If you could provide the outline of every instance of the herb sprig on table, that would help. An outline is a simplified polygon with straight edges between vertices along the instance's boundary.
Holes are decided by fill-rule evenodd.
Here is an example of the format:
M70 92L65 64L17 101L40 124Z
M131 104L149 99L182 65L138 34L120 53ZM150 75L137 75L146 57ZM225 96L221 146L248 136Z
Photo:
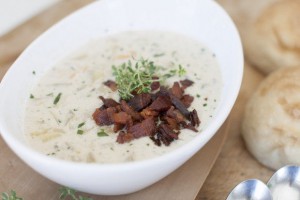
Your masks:
M69 196L71 200L94 200L91 198L87 197L83 197L79 195L76 194L76 190L66 187L61 187L59 190L60 194L59 199L62 200L67 200Z
M174 69L170 70L163 74L160 74L160 71L166 70L160 66L154 64L154 62L146 59L141 58L134 63L130 60L127 62L125 62L118 66L112 66L113 70L113 75L115 76L115 80L117 84L119 94L122 99L127 100L133 97L133 92L136 92L137 94L144 93L149 93L151 90L151 85L154 81L158 81L162 82L166 79L176 75L183 76L186 72L184 68L180 64L178 70ZM153 79L156 77L157 79Z
M93 200L93 199L89 197L85 197L75 194L77 193L76 190L66 187L61 187L59 190L60 193L59 198L61 200ZM1 200L23 200L23 198L17 196L16 192L13 190L11 190L10 193L3 192Z
M7 192L2 193L2 199L0 200L24 200L22 198L18 197L17 196L16 192L13 190L11 190L10 193L5 193Z

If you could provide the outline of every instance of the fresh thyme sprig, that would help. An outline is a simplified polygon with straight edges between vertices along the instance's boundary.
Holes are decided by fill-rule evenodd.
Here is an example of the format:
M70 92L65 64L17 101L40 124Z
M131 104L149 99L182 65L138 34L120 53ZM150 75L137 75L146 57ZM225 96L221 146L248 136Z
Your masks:
M154 64L154 62L142 58L138 60L133 64L130 59L128 62L123 63L117 67L112 65L113 73L114 77L115 75L115 80L118 86L118 90L119 94L122 99L127 100L134 96L133 95L132 92L141 93L149 93L151 90L151 82L158 81L162 82L167 79L178 74L180 77L186 74L185 70L180 64L178 70L174 69L160 76L159 70L165 69ZM152 79L156 77L159 79Z
M12 191L11 189L10 194L8 193L4 193L6 192L2 193L2 200L23 200L23 199L19 197L18 198L16 193L13 189Z
M76 195L76 190L66 187L61 187L59 190L60 194L59 199L62 200L66 200L69 196L71 199L72 200L93 200L93 199L88 197L84 197Z
M132 92L135 91L138 93L147 93L151 91L151 90L150 86L153 81L152 78L157 68L152 61L141 59L134 64L133 65L131 61L130 60L126 63L121 64L119 67L113 66L113 75L115 76L116 82L118 86L118 91L122 99L129 100L132 96L133 98Z

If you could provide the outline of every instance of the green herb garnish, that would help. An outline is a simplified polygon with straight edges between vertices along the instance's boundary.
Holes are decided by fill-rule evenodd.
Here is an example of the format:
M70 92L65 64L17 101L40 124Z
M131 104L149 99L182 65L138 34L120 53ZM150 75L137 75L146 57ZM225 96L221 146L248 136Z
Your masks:
M56 105L59 101L61 97L62 93L59 93L54 100L53 104Z
M172 77L176 75L180 76L180 77L187 73L186 71L180 64L178 70L175 69L171 70L165 74L160 74L159 71L165 69L165 68L155 65L153 61L151 61L141 58L143 59L138 60L133 64L130 60L122 64L117 67L112 65L113 72L116 82L118 86L118 91L121 98L125 100L129 100L133 96L132 92L136 92L137 94L144 93L149 93L151 90L151 86L150 88L152 82L157 81L163 82L168 78ZM153 77L158 77L158 79L153 80Z
M30 99L34 99L35 98L33 94L30 94Z
M198 98L202 97L198 94L195 96Z
M80 128L85 125L85 122L83 122L79 124L77 128Z
M9 193L2 193L2 200L24 200L22 198L18 197L17 196L16 192L13 190L11 190L9 195Z
M132 92L135 91L139 94L142 93L148 93L152 90L150 86L153 81L152 77L153 77L158 67L151 61L142 59L139 59L134 65L130 60L126 63L121 64L119 67L113 66L113 75L115 76L116 82L118 86L118 91L121 98L127 100L133 97Z
M33 73L31 74L36 75L36 72L34 71L31 72Z
M101 129L97 134L99 137L108 136L108 134L103 130L105 129Z
M77 134L81 135L85 132L83 130L77 130Z
M180 65L179 64L178 74L180 77L186 74L186 70Z
M76 191L73 189L66 187L61 187L59 190L60 193L59 198L61 200L66 200L69 196L71 200L93 200L93 199L88 197L84 197L76 195Z
M157 53L159 54L154 54L153 57L160 57L165 55L165 53Z

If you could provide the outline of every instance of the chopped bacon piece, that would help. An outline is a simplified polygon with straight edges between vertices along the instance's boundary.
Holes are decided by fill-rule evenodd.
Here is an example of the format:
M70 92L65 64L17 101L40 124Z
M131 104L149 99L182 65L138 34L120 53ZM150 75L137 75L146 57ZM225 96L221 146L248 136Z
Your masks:
M170 93L171 100L174 106L188 119L189 119L190 114L189 112L183 103L175 96L171 94Z
M177 123L176 119L166 116L164 118L163 116L163 121L164 121L169 125L171 129L175 130L179 130L180 127L179 126L178 121Z
M151 136L150 138L157 146L161 146L161 143L159 139L154 137L155 136Z
M151 96L150 94L142 93L143 94L139 94L135 96L128 101L128 105L132 107L135 111L139 111L143 109L151 103Z
M190 80L186 79L181 81L180 82L182 86L183 91L184 90L188 87L192 85L193 85L194 82Z
M200 121L198 117L197 111L195 109L191 112L190 113L190 119L192 126L197 126L197 128L200 124Z
M124 124L122 124L114 123L113 131L116 133L124 128Z
M161 124L158 129L157 138L161 141L167 146L169 146L171 142L175 139L178 139L178 135L167 125L165 124Z
M151 109L157 111L164 111L168 110L171 106L172 104L169 97L167 96L158 96L152 103L149 107Z
M133 135L130 133L125 133L124 131L120 131L117 137L117 142L121 144L126 143L124 142L129 142L134 139Z
M122 144L141 137L148 136L156 145L160 146L163 144L167 146L172 142L177 139L181 129L189 129L193 131L198 132L196 128L201 124L196 110L189 112L187 108L192 104L194 97L183 93L185 89L193 84L193 82L187 79L179 82L174 82L172 88L168 88L160 85L157 77L153 77L154 82L151 85L151 89L152 93L147 93L137 94L137 90L132 92L133 97L128 102L121 100L118 102L111 98L104 98L103 96L99 96L103 103L101 107L95 110L93 117L96 123L100 126L109 125L113 125L113 132L119 132L116 142ZM116 90L116 83L112 81L107 81L103 83L113 90Z
M108 98L104 98L103 96L99 96L99 97L102 101L105 106L108 107L115 107L119 105L119 103L117 103L114 99Z
M159 112L153 110L148 107L144 109L140 112L140 113L144 119L152 117L157 117L159 114Z
M151 83L150 88L151 86L151 91L154 91L160 88L160 82L156 81L155 81Z
M113 119L114 123L123 124L123 125L127 124L127 123L130 119L132 117L125 112L120 112L118 113L114 113L113 115Z
M181 99L182 103L184 104L186 108L190 107L190 106L194 99L194 97L189 95L183 95L183 97Z
M98 109L103 110L107 109L107 108L104 104Z
M117 85L114 81L110 80L106 80L108 81L103 82L104 85L108 87L113 91L116 91L117 89Z
M174 82L174 83L171 89L170 90L171 93L178 98L181 99L183 94L183 91L178 82Z
M113 122L113 117L112 117L113 115L116 111L116 109L112 107L108 108L104 110L96 109L94 113L93 114L93 119L95 120L96 124L101 126L106 125L112 125L114 121Z
M130 128L128 132L132 134L134 137L135 138L139 138L145 136L151 136L155 133L156 129L156 125L154 119L152 118L147 118L141 122L134 125Z
M163 86L161 86L159 91L154 94L151 95L152 101L153 101L159 97L160 96L169 96L169 92L167 88Z
M132 108L123 100L121 100L121 109L132 117L133 120L139 121L143 120L143 117L137 112L132 109L134 108Z
M184 116L180 113L181 112L173 107L175 106L171 106L169 110L168 110L166 114L167 114L167 116L175 120L176 120L177 124L178 123L185 121L185 120Z

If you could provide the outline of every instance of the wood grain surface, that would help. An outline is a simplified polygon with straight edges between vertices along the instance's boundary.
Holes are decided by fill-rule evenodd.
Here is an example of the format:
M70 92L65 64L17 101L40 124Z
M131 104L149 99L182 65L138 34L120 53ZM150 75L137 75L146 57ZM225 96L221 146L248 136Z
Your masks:
M186 200L199 198L198 193L214 163L224 143L227 136L230 120L227 121L220 130L208 144L190 160L184 165L166 178L155 184L139 192L133 194L115 197L91 196L93 199L106 200L128 199L132 200L139 199L171 199ZM26 47L31 42L49 27L62 18L73 11L93 1L91 0L87 1L75 0L64 0L18 27L16 29L0 38L0 81L7 70L15 60ZM22 162L6 145L1 137L0 139L0 173L0 193L14 189L26 200L31 199L40 199L53 200L58 199L58 193L59 185L48 180L36 173Z

